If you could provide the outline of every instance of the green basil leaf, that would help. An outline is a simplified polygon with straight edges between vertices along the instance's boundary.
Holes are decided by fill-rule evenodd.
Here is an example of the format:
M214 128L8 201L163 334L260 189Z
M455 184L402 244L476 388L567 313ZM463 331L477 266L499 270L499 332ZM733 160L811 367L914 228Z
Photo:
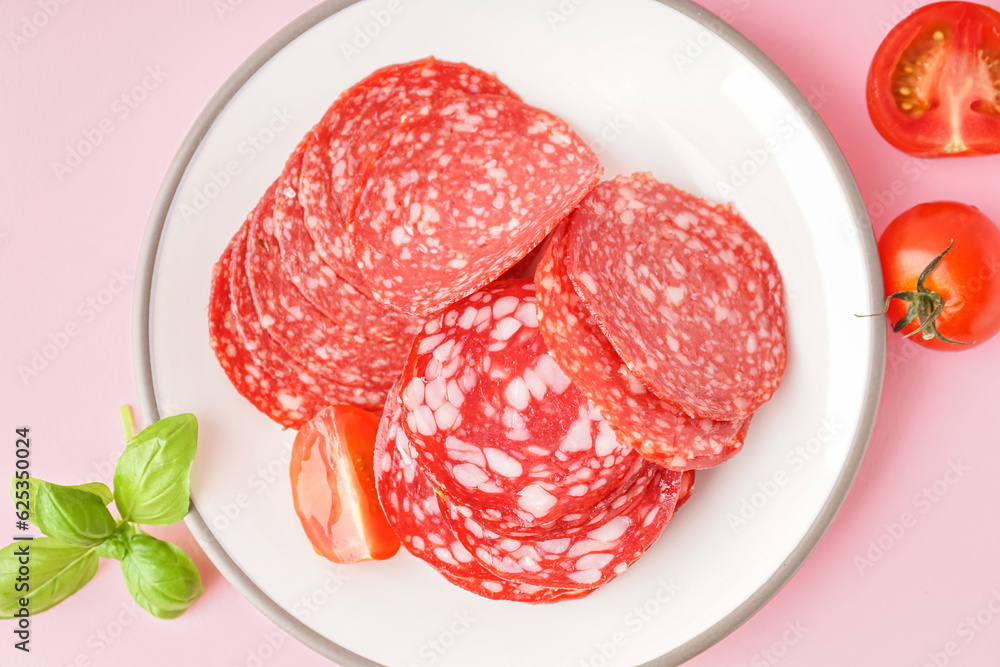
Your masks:
M190 502L190 472L197 445L197 420L193 414L182 414L160 420L132 437L117 464L114 476L114 499L123 520L149 525L168 525L180 521L188 513Z
M113 535L103 542L95 547L96 554L101 558L117 560L123 560L127 552L127 546L132 537L137 534L136 528L131 524L124 522L118 526Z
M35 523L34 500L37 496L37 485L40 480L31 477L20 479L15 476L11 479L10 492L12 500L16 503L20 501L28 505L29 522ZM97 495L106 507L113 499L113 494L108 486L99 482L93 482L70 486L65 488L77 489ZM23 505L14 507L21 509Z
M29 614L38 614L58 604L78 591L89 582L97 571L99 560L93 549L69 545L50 537L42 537L32 540L16 541L0 550L0 619L12 619L21 608L20 599L27 598Z
M92 482L83 484L71 486L70 488L86 491L94 494L101 498L101 500L105 506L111 503L114 497L112 491L106 484L99 482Z
M122 570L128 590L137 603L154 616L165 619L177 618L203 594L201 578L193 562L181 549L170 543L142 533L133 536L127 543L127 553L122 561Z
M117 524L100 497L90 492L49 483L41 480L34 480L35 492L33 500L34 508L34 523L43 533L71 545L83 547L93 547L107 539L117 529Z

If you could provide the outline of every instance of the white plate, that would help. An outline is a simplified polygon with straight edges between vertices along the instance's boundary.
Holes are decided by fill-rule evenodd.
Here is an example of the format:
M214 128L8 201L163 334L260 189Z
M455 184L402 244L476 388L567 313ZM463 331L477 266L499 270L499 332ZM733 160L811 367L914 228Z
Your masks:
M790 81L748 41L709 13L687 2L642 0L493 0L381 0L327 3L295 22L258 51L217 94L182 147L157 201L146 241L136 313L136 367L147 416L193 411L201 422L201 443L194 474L191 528L224 574L270 617L315 649L345 665L576 666L677 664L716 642L754 613L784 584L816 544L845 496L867 443L881 384L885 341L881 321L854 317L877 309L883 291L872 232L850 172L829 133ZM599 153L609 175L642 170L713 200L731 200L769 242L784 276L788 300L790 356L783 386L755 419L743 453L719 469L699 474L694 496L644 558L625 574L584 600L537 606L488 601L451 586L425 565L405 552L389 561L338 568L314 554L294 515L286 474L291 433L282 431L235 393L215 360L208 341L206 311L212 265L294 146L340 91L379 67L430 55L492 70L527 101L563 116Z

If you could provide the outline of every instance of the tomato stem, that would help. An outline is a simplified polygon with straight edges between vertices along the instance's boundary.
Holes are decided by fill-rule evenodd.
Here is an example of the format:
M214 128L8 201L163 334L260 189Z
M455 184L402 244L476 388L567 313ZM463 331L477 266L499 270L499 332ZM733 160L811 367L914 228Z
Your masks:
M974 343L956 341L945 337L937 330L936 321L945 308L945 302L941 294L926 287L924 283L930 274L934 271L954 245L953 239L948 247L928 264L918 277L916 291L899 291L887 296L881 315L886 313L892 300L899 299L907 303L907 310L904 316L894 324L893 331L898 333L915 320L920 326L904 336L909 337L921 332L923 340L935 339L957 345L970 345Z

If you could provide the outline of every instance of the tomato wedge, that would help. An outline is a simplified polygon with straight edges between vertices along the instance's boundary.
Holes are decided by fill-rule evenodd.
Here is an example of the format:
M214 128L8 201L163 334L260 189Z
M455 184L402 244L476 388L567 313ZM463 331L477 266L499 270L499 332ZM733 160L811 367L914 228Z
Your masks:
M378 501L373 468L373 448L380 420L368 412L351 406L339 405L323 409L300 429L293 443L290 473L295 510L310 541L317 553L336 563L353 563L364 560L383 560L391 557L400 549L400 543L387 521Z
M994 154L1000 152L1000 12L986 6L967 2L940 2L919 8L892 29L877 50L868 74L867 101L869 113L876 128L887 141L904 152L930 157L976 154Z

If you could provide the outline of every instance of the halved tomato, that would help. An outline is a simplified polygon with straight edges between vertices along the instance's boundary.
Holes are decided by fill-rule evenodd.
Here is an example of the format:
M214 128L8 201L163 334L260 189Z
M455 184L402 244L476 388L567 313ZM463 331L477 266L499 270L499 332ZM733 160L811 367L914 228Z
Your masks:
M353 563L363 560L380 560L390 558L400 549L400 543L387 521L378 501L373 468L373 452L379 421L373 414L351 406L338 405L323 409L300 429L293 443L290 472L295 510L310 541L317 553L337 563Z
M939 2L921 7L893 28L878 48L869 71L867 89L867 106L875 127L890 144L907 153L925 156L943 156L1000 153L1000 12L986 6L967 2Z

